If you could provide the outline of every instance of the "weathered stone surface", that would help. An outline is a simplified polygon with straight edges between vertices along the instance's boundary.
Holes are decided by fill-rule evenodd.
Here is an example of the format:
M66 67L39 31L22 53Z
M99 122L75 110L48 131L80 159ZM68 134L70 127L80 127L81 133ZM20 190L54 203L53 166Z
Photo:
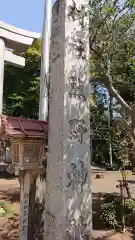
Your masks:
M90 180L91 176L90 163L90 141L89 137L90 129L89 102L89 94L88 59L89 55L88 36L88 0L79 0L74 2L71 0L57 0L53 9L52 20L51 61L50 93L49 130L49 149L47 167L47 180L45 206L45 227L44 240L64 240L71 239L74 237L82 239L83 233L86 226L91 225L91 185Z

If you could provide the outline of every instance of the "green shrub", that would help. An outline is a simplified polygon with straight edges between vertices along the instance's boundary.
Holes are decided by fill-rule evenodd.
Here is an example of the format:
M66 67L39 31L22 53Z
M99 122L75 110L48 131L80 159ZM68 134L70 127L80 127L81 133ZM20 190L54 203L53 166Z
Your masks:
M0 202L0 217L4 217L6 215L10 214L11 212L10 206L5 202Z
M120 197L109 194L106 194L104 197L104 202L101 206L101 218L104 222L105 223L110 227L116 228L120 226L121 225L121 221L122 209ZM133 199L127 199L125 200L124 209L125 221L128 222L129 222L129 218L131 217L132 213L135 208L135 200Z
M120 201L119 197L115 196L116 195L106 194L104 197L104 202L101 206L101 219L109 226L115 228L119 226L120 219L119 215L120 217Z
M115 202L113 201L111 202L110 202L102 204L101 209L101 219L110 226L114 228L116 228L118 226L118 222L116 218L116 209Z
M127 211L131 213L135 208L135 199L126 199L125 202L125 211Z

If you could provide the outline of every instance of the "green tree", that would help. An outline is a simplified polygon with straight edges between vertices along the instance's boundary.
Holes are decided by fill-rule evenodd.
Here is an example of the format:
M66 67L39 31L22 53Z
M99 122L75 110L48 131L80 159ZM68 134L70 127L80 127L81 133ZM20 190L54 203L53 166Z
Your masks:
M39 104L39 85L40 81L39 77L40 71L41 47L41 44L40 40L38 40L24 53L20 55L26 58L26 63L25 67L21 69L10 65L6 65L5 68L4 89L4 102L3 113L8 115L15 116L19 117L20 116L27 118L38 118Z
M108 96L106 88L101 84L98 83L98 85L95 81L93 82L92 83L92 93L93 104L91 104L91 117L90 121L91 125L91 135L92 155L92 163L95 164L103 165L108 162L109 165L109 137L108 118Z
M122 0L124 1L116 0L112 0L98 1L91 0L90 3L90 40L89 38L91 54L90 61L92 81L94 81L98 84L104 84L108 91L110 96L115 99L115 120L118 125L122 120L126 123L123 127L127 132L125 133L126 137L130 132L130 139L134 146L135 135L134 130L135 120L134 122L135 117L133 105L135 100L134 88L135 80L134 76L135 74L134 55L135 49L134 36L135 31L134 27L135 15L135 0L130 1ZM117 138L117 143L123 139L121 138ZM114 125L112 130L115 134ZM119 118L119 123L118 123L117 118Z

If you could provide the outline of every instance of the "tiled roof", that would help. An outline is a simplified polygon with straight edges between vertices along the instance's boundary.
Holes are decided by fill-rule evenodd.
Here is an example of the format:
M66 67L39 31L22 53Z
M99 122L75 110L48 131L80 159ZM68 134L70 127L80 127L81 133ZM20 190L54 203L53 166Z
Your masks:
M17 117L13 117L9 116L1 115L1 126L0 135L3 135L11 137L29 137L42 138L47 139L48 131L48 124L46 121L34 120L21 118Z

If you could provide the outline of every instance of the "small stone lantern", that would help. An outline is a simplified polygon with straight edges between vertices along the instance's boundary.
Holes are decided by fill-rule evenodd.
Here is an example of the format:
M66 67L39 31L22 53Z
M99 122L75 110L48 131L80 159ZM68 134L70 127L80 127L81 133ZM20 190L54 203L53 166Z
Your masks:
M0 135L1 135L3 139L10 139L11 143L12 155L12 163L9 169L9 171L15 170L15 175L19 175L21 171L34 171L42 172L43 166L43 160L45 152L44 153L45 146L45 142L47 139L47 135L48 127L47 122L43 121L35 120L29 120L21 118L15 117L11 117L2 115L1 118L1 124Z
M0 118L1 122L0 127L0 138L3 140L10 140L11 144L12 156L12 163L8 169L10 173L15 173L18 177L20 184L20 209L21 207L20 214L20 240L29 240L29 235L28 231L29 227L29 219L30 221L29 215L31 203L30 200L30 194L32 183L35 182L37 178L40 173L45 173L46 169L43 163L45 152L46 143L48 135L48 126L47 122L43 121L35 120L29 120L21 118L15 117L11 117L2 115Z

